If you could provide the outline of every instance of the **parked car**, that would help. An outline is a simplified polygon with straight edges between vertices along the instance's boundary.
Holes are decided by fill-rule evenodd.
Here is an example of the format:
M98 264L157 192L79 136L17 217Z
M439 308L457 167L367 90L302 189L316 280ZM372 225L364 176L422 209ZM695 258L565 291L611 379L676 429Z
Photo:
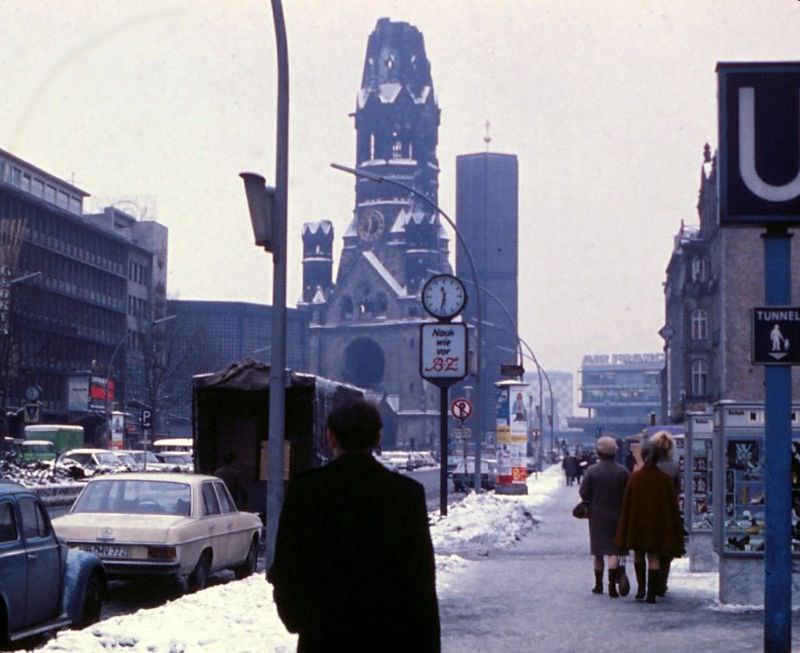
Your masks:
M474 483L475 463L473 458L467 458L466 465L463 458L458 461L454 470L451 475L453 482L455 492L464 492L469 488L474 487ZM491 490L495 488L497 474L495 461L481 459L481 488Z
M112 452L122 464L122 465L126 471L138 471L138 465L136 461L127 451L121 450L112 450Z
M105 473L124 471L124 464L116 457L112 451L105 449L82 448L69 450L63 453L58 459L58 463L63 465L69 462L76 464L83 468L88 476Z
M187 581L190 590L204 589L210 574L223 569L234 569L237 578L244 578L255 571L262 524L257 514L238 511L226 486L219 478L210 475L138 472L91 478L68 513L54 520L55 531L72 547L95 553L102 559L110 578L163 577Z
M168 466L170 471L181 472L194 472L194 462L191 453L175 451L163 451L155 454L161 463Z
M8 480L0 480L0 646L35 635L66 627L83 627L99 620L106 583L106 575L100 560L96 555L70 549L57 537L44 507L36 495L21 485Z
M153 452L146 450L141 450L129 449L127 450L119 450L114 453L121 454L126 454L134 460L135 466L132 471L174 471L174 466L168 464L161 461Z

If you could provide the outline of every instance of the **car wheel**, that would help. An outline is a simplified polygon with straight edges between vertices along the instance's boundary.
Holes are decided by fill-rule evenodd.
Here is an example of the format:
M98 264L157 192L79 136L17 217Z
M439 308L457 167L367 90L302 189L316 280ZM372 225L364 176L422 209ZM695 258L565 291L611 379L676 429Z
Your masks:
M210 553L206 550L201 556L195 568L190 575L188 581L189 590L193 592L202 590L207 586L210 567Z
M258 544L256 539L253 540L248 551L247 557L243 563L234 570L236 579L240 580L250 576L255 573L256 569L258 554Z
M76 625L80 628L86 627L98 621L101 614L104 590L104 583L99 573L93 573L88 582L84 595L83 608L81 614L80 621Z

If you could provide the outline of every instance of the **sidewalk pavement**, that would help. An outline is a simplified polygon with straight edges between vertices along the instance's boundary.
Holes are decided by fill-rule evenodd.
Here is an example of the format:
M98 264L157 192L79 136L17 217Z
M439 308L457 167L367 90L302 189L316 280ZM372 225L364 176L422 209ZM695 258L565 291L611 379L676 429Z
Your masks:
M615 599L590 593L594 582L589 546L587 521L573 518L570 511L578 499L577 488L562 486L533 513L541 522L517 544L509 548L474 554L469 569L451 578L446 592L440 592L444 652L459 653L483 651L508 652L533 651L544 653L648 651L670 653L693 650L703 652L752 653L763 649L763 610L718 604L715 573L693 574L688 571L688 559L675 560L669 582L669 593L655 605L634 600L636 586L631 559L627 564L632 587L629 597ZM800 612L793 612L793 651L800 651ZM531 492L535 492L536 480L530 480Z

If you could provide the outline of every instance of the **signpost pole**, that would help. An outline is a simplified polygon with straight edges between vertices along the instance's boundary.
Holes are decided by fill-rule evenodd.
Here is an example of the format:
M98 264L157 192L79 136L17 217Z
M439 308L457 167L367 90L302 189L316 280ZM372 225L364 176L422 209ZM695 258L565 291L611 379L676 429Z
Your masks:
M765 367L765 465L767 470L765 486L765 513L766 523L765 546L765 596L764 651L771 653L789 653L791 644L792 537L791 532L791 365L769 365ZM765 301L769 305L788 305L791 301L791 256L790 237L785 227L769 227L764 235Z
M448 441L448 387L443 385L440 388L440 461L440 513L443 517L447 515L447 498L448 494L447 477L447 460L449 456Z

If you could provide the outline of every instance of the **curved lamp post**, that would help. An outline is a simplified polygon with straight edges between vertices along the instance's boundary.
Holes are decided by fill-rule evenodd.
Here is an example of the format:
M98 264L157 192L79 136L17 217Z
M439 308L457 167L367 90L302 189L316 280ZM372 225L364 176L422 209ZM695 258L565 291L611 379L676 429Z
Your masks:
M271 567L274 556L279 516L282 509L284 489L284 474L283 455L285 428L286 309L287 260L288 150L289 124L289 74L287 36L281 0L271 0L277 56L276 159L274 188L266 187L264 178L254 173L242 173L256 244L273 255L273 274L271 352L269 372L269 407L266 512L266 571Z
M440 207L424 194L411 186L391 178L377 175L359 168L354 168L331 162L331 167L337 170L349 173L359 178L363 178L380 183L385 183L402 188L423 201L435 212L443 217L452 228L467 257L476 292L477 338L476 346L477 368L475 375L476 392L481 399L483 372L482 350L483 332L482 300L480 292L481 288L475 264L469 248L454 222ZM485 411L481 409L479 428L475 438L475 464L474 487L476 492L480 492L481 486L481 447L484 429L485 417Z
M535 365L537 369L539 392L539 405L540 409L539 420L540 430L542 441L544 441L543 406L543 391L542 376L546 380L548 387L550 402L550 411L549 415L550 429L550 449L552 452L554 441L554 405L552 389L549 377L544 369L539 363L532 349L524 339L519 336L516 322L510 312L504 304L494 293L481 286L480 290L494 300L504 313L513 327L513 334L517 340L518 345L517 352L521 364L523 357L529 358ZM527 356L522 350L523 344L529 352Z

